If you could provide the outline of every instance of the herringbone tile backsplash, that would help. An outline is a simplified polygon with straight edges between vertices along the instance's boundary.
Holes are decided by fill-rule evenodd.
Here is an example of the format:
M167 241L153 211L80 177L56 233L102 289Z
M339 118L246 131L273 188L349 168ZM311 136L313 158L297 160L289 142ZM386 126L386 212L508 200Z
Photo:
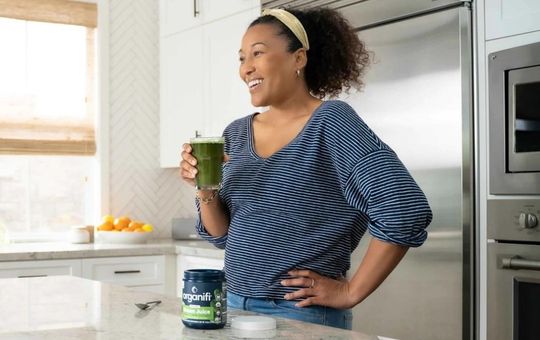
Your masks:
M171 219L175 217L189 217L195 215L194 200L194 191L182 182L176 169L162 169L159 165L159 43L158 8L159 0L110 0L108 9L99 9L109 11L109 59L110 163L110 212L115 215L125 215L152 223L156 230L154 238L170 237L171 231Z

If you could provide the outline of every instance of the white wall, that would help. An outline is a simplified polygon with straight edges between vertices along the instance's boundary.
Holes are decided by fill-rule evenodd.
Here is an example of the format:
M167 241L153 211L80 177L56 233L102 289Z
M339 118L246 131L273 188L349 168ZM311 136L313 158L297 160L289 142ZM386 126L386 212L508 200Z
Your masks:
M187 217L195 215L193 190L181 182L176 169L160 169L159 164L159 52L158 0L99 0L98 5L99 44L101 113L100 130L102 172L102 214L125 215L152 223L156 229L155 237L169 237L171 232L171 219L175 217Z

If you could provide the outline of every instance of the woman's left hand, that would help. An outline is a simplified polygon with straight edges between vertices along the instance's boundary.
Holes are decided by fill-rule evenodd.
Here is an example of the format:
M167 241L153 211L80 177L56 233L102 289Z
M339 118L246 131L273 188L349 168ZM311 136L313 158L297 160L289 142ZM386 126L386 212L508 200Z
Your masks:
M354 306L355 302L351 293L349 281L344 280L337 280L326 277L310 270L292 270L287 273L293 278L282 280L281 284L285 286L304 287L294 292L284 295L285 300L304 299L296 304L297 307L304 307L314 305L326 306L338 309L347 309Z

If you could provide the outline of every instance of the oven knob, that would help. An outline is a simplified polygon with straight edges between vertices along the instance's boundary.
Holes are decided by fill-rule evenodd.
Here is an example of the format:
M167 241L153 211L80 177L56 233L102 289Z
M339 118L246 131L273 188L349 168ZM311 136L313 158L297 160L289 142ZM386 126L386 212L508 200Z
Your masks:
M521 213L519 217L519 225L523 228L533 228L537 226L538 224L538 219L536 215L528 213Z

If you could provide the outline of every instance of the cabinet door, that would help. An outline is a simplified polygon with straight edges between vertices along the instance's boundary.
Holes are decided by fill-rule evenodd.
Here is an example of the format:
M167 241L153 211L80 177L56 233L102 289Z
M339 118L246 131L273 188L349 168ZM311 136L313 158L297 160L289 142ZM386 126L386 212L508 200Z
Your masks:
M200 0L160 0L160 36L165 36L192 28L202 24L202 20L200 4Z
M201 9L205 24L240 12L244 12L251 9L258 9L255 17L251 19L254 20L260 13L260 0L229 0L225 1L221 0L201 0L202 9Z
M0 262L0 278L20 278L39 277L63 275L81 276L81 260L45 260L41 261L24 261L4 262Z
M102 258L82 259L82 274L84 278L110 283L117 284L141 290L164 293L165 275L165 260L164 256L137 256L133 257L122 257Z
M161 39L160 54L160 161L161 167L178 167L180 160L181 146L194 136L195 130L202 130L203 120L203 77L205 70L203 63L202 44L202 27L175 34Z
M258 14L259 9L252 9L209 24L204 25L205 44L204 49L206 60L207 84L205 88L208 94L206 100L205 115L206 119L205 126L212 135L221 135L225 127L234 120L247 115L255 111L251 104L249 91L246 84L239 77L239 60L238 51L240 47L242 38L249 24Z
M540 1L536 0L486 0L485 4L486 32L486 39L488 40L540 30Z

